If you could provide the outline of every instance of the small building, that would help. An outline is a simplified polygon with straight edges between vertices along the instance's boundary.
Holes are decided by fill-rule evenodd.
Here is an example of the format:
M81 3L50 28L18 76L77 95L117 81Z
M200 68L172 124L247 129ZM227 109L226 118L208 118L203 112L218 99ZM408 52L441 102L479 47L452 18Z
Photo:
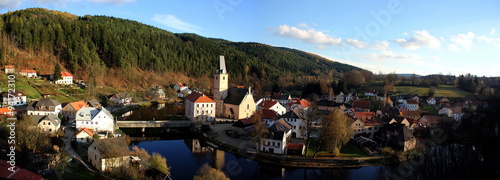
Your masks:
M15 66L13 65L6 65L5 64L4 69L5 74L13 74L17 71L15 71Z
M84 128L94 129L96 132L103 131L113 132L115 128L114 120L112 115L107 109L103 108L99 109L92 107L83 107L78 111L77 111L75 120L77 129Z
M65 104L65 106L63 106L62 111L63 118L65 118L73 120L75 119L76 113L78 111L83 107L88 107L88 106L82 99L81 101L73 102Z
M95 99L93 99L91 100L86 103L87 107L93 107L99 109L101 109L102 105Z
M109 101L114 103L119 106L125 105L129 105L132 101L132 96L128 93L121 93L119 94L114 94L110 96Z
M38 128L43 132L51 134L54 133L60 128L61 124L61 120L53 114L50 114L50 113L46 115L35 115L31 116L32 120L33 121L37 124L37 128Z
M35 70L28 70L24 69L26 70L22 70L18 73L22 76L24 76L30 78L36 78L37 76L37 71Z
M65 85L69 85L73 84L73 75L71 73L63 71L62 73L61 71L61 79L56 80L54 83L57 84Z
M304 144L302 143L288 143L286 147L286 154L291 155L304 155L305 153L305 149L306 149Z
M281 118L283 118L291 127L291 137L294 138L306 138L307 136L307 125L306 120L304 116L300 111L299 109L295 109L293 110L288 112L284 114Z
M447 115L445 116L453 118L456 121L461 121L465 113L463 112L462 107L450 107L448 106L443 108L438 111L438 114L443 115Z
M291 96L283 93L275 93L277 92L273 93L271 97L272 101L276 101L283 105L291 101Z
M0 108L0 115L14 116L16 113L16 111L14 110L10 111L12 110L8 107L2 107L4 108Z
M88 148L88 161L97 169L101 171L108 171L114 168L119 167L123 165L128 165L130 162L130 152L128 148L128 144L124 137L120 137L118 138L95 139L92 144Z
M354 100L352 104L352 106L355 111L364 112L370 112L371 104L371 102L369 101L358 100Z
M291 134L291 126L282 118L273 123L273 125L269 128L268 129L268 133L267 138L263 138L261 141L261 151L264 152L272 153L277 154L285 154L285 150L287 142Z
M270 110L272 110L279 114L277 115L281 115L285 114L286 110L287 109L283 106L278 101L272 100L262 99L257 102L257 110L265 109Z
M370 90L365 90L364 93L365 96L377 96L378 93L379 92L373 89L368 89Z
M158 86L157 85L154 89L153 87L151 93L154 98L159 99L164 99L166 97L166 93L164 91L162 87Z
M436 98L432 97L428 97L427 99L426 97L426 102L430 105L436 105L436 101L437 103Z
M94 130L89 128L82 128L75 134L75 138L76 142L81 143L90 143L93 139L94 134Z
M25 94L24 93L20 91L14 90L15 91L4 92L0 94L2 97L2 105L6 105L19 106L25 105L27 103L27 99Z
M44 115L53 114L57 117L61 111L62 109L61 104L59 101L48 98L42 98L38 101L34 101L29 104L26 109L28 115Z
M215 101L210 98L204 94L198 93L199 92L195 92L186 97L185 104L185 113L186 117L193 121L198 122L211 122L215 120L215 110L216 106Z

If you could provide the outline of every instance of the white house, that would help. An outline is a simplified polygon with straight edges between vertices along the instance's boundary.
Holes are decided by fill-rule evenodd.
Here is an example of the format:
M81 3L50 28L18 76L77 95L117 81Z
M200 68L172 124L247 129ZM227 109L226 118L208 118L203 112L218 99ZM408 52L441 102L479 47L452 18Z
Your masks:
M67 72L61 72L61 79L55 81L54 83L56 84L69 85L73 84L73 75L71 73Z
M377 91L373 89L368 89L370 90L365 90L364 93L365 96L375 96L379 93Z
M404 103L399 105L400 111L418 111L419 109L419 105L418 101L412 99L408 99L403 101L403 102Z
M285 150L287 142L291 134L291 126L282 118L273 123L273 124L268 130L268 137L262 139L260 145L262 153L263 152L273 153L278 154L285 154Z
M214 100L203 94L196 92L193 93L186 97L185 104L185 116L193 121L202 121L200 122L214 121L215 119L215 113L216 105Z
M116 103L116 105L129 105L132 101L132 96L130 94L126 93L122 93L120 94L113 94L109 99L109 101Z
M2 98L2 105L7 105L18 106L25 105L27 100L26 96L23 92L15 90L14 91L4 92L1 94Z
M438 114L442 114L448 116L448 117L452 117L455 121L460 121L463 117L465 113L463 113L462 108L463 107L445 107L438 111Z
M37 73L36 70L22 70L18 73L22 76L24 76L29 78L36 77L37 77Z
M428 97L426 100L426 102L430 105L436 105L436 101L437 103L436 98L432 97Z
M34 101L30 103L26 109L28 115L43 115L54 114L57 118L62 109L61 104L59 101L48 98L43 98L38 101Z
M5 74L14 74L15 72L15 66L13 65L5 65L4 68Z
M286 113L286 108L277 101L264 99L262 99L257 102L257 110L265 109L269 110L272 110L278 113L278 115L282 115Z
M283 118L291 127L291 137L294 138L306 138L307 134L307 126L306 121L304 117L305 116L298 112L301 110L297 109L292 110L294 111L290 111L284 114L281 118Z
M92 129L86 128L82 128L75 134L75 138L76 142L81 143L90 143L92 141L94 134L94 130Z
M99 109L91 107L83 107L78 111L77 111L75 120L77 129L84 128L88 128L93 129L98 132L99 131L114 131L114 120L112 115L109 111L104 108Z
M50 134L54 133L59 129L61 124L61 120L53 114L49 114L47 115L35 115L31 116L33 121L37 123L37 127L42 131Z
M97 169L101 171L108 171L120 166L124 165L128 165L130 162L130 152L128 148L128 144L124 137L117 138L95 139L92 144L88 148L88 161Z

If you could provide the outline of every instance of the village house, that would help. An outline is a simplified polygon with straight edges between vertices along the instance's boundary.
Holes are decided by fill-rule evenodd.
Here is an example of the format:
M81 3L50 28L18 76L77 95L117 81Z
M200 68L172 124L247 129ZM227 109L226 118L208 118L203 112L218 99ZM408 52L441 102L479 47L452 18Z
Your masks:
M405 100L404 100L402 104L399 104L399 107L400 111L418 111L419 109L419 104L417 100L411 99L407 99Z
M76 115L76 112L80 110L83 107L88 107L88 105L82 100L80 101L67 103L63 106L62 111L63 118L68 118L66 119L74 120Z
M360 119L355 118L351 116L348 116L350 121L351 134L351 138L353 138L357 135L360 134L365 133L365 126L364 122Z
M371 104L371 102L370 101L354 100L352 104L352 108L356 111L361 112L370 112Z
M157 86L153 88L152 87L151 93L154 98L159 99L164 99L166 96L166 94L161 86Z
M419 119L421 116L419 112L417 111L402 111L401 114L402 117L414 119Z
M385 125L385 123L377 118L376 117L376 113L374 112L354 112L355 118L360 120L363 121L364 127L364 132L368 135L370 139L373 139L374 133L378 131L379 129Z
M444 97L440 98L439 99L439 103L440 105L445 104L449 104L450 102L448 98Z
M219 116L226 117L230 119L239 119L248 118L254 114L256 110L256 106L251 89L251 88L238 87L234 87L228 88L228 80L229 82L224 56L220 56L219 66L214 75L214 89L213 87L214 100L216 103L216 115Z
M99 109L103 106L95 99L91 99L93 100L87 101L86 105L89 107L93 107Z
M263 110L256 111L258 112L260 111L262 116L263 121L266 123L268 128L277 120L279 119L278 115L275 111L267 109L261 109ZM254 115L255 117L255 114Z
M438 114L443 115L447 115L445 116L453 118L456 121L461 121L465 113L463 112L462 107L454 107L446 106L438 111Z
M19 74L22 76L24 76L30 78L35 78L37 77L37 73L36 70L28 70L24 69L26 70L20 70Z
M365 96L377 96L378 93L379 92L373 89L368 89L370 90L365 90L364 93Z
M261 99L256 103L257 105L257 110L265 109L272 110L278 113L278 115L282 115L286 112L286 108L277 101L273 100Z
M267 138L263 138L260 145L262 153L263 152L273 153L276 154L286 154L285 150L287 142L288 141L291 134L291 126L282 118L280 118L280 119L274 122L272 126L268 128L268 134Z
M17 71L15 71L15 66L13 65L6 65L5 64L4 69L5 74L13 74Z
M193 93L186 97L185 104L185 113L186 117L193 121L198 122L210 122L215 120L216 104L214 100L203 94L196 92Z
M388 146L395 150L400 151L407 151L415 148L416 146L416 139L412 133L408 128L407 126L404 126L400 124L390 124L385 126L375 134L375 138L373 139L380 145L378 146L386 147Z
M426 102L430 105L436 105L436 101L437 103L436 98L432 97L428 97L426 100Z
M307 136L307 124L306 119L299 109L295 109L292 111L290 111L284 114L281 118L285 120L291 127L291 137L294 138L306 138Z
M46 115L33 115L31 116L32 120L33 121L37 124L37 128L38 128L43 132L50 134L54 133L60 128L61 124L61 120L53 114L48 114Z
M25 94L24 93L20 91L15 90L13 91L5 92L1 93L2 99L2 105L6 105L19 106L25 105L27 103L27 99ZM10 99L10 103L9 101Z
M130 152L128 149L128 144L124 137L118 138L95 139L92 143L88 148L88 160L94 167L100 171L108 171L120 166L124 165L128 165L130 162Z
M26 109L28 115L44 115L53 114L57 117L61 111L62 109L61 104L59 101L48 98L43 98L38 101L34 101L29 104Z
M309 101L305 99L293 98L292 101L293 102L287 103L288 107L284 107L288 109L286 110L292 110L296 108L297 108L301 109L306 110L310 107L310 103Z
M119 106L128 105L132 102L132 96L128 93L122 93L118 94L114 94L110 96L109 101L114 103Z
M272 94L271 99L271 100L276 101L283 105L291 101L292 99L290 95L288 95L281 93L276 93L276 92Z
M11 111L9 107L2 107L4 108L0 108L0 115L14 116L16 113L15 111Z
M75 141L78 143L88 143L92 142L94 134L94 130L89 128L81 128L75 135Z
M104 108L99 109L91 107L83 107L78 111L77 111L75 120L76 122L76 128L78 129L83 128L87 128L94 129L96 132L103 131L113 132L115 128L114 120L112 115L109 111Z
M73 75L71 73L67 72L61 72L61 79L55 81L54 83L57 84L65 85L69 85L73 84ZM53 80L53 77L52 78Z

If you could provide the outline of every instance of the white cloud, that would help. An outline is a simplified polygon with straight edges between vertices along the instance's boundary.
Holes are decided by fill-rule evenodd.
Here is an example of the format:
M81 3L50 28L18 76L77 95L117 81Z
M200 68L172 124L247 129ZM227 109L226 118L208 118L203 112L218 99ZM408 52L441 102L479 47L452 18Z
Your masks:
M341 45L341 38L336 38L330 35L324 33L320 31L317 31L313 29L301 29L296 27L292 27L285 25L280 25L278 28L274 29L274 33L281 36L289 38L299 39L306 43L320 45L333 46L337 46Z
M399 44L404 48L410 50L415 50L420 48L421 47L427 47L435 49L439 49L441 45L441 42L435 37L429 34L430 33L425 30L421 30L423 31L412 31L413 35L411 38L407 39L396 39L392 41L395 42Z
M297 25L297 27L306 28L308 28L310 26L305 23L301 23Z
M448 45L449 50L455 51L464 50L468 50L472 47L473 41L472 43L473 38L474 40L475 34L471 32L466 33L468 34L459 34L450 38L450 41L453 43Z
M490 35L494 35L496 33L496 29L494 26L490 31Z
M370 53L362 55L361 56L362 59L378 61L397 60L405 60L406 62L411 61L415 61L421 59L421 58L419 55L415 54L396 54L391 51L385 50L380 50L380 53Z
M88 0L91 2L102 3L111 4L120 5L134 1L135 0Z
M202 29L202 28L197 26L183 21L179 19L173 15L169 14L170 15L163 15L157 14L153 16L152 20L156 22L167 26L179 30L192 33L200 34L200 32Z
M0 0L0 9L13 9L19 6L22 2L22 0Z
M346 39L346 41L345 42L350 45L354 46L360 49L362 49L366 47L366 43L365 42L354 39Z
M367 48L372 49L376 49L381 50L390 49L390 45L389 42L385 41L377 41L376 43L372 44Z
M500 48L500 38L491 38L484 36L480 36L476 38L479 40L481 40Z
M327 48L326 47L322 45L320 45L315 48L320 49L322 50Z

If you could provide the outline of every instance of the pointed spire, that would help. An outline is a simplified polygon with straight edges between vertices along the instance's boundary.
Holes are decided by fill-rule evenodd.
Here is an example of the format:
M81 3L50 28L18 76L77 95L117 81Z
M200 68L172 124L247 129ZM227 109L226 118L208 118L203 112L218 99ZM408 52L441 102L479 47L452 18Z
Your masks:
M219 68L216 73L221 74L227 74L227 71L225 63L225 59L223 55L220 55L220 63Z

